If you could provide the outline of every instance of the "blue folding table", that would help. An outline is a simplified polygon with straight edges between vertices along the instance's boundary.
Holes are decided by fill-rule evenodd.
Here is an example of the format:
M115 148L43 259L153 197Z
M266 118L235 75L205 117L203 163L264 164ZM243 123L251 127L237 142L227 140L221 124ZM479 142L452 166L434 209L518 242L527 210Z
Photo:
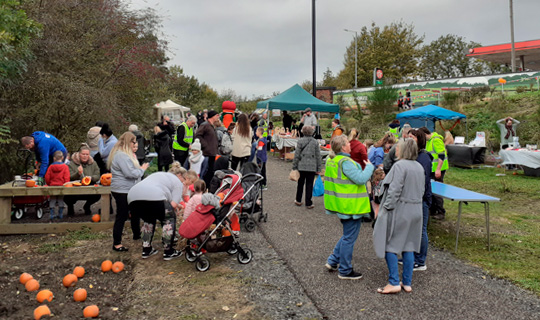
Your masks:
M498 202L500 199L454 186L431 180L432 194L454 201L459 201L459 207L457 225L456 237L455 252L457 252L459 235L461 214L462 212L462 203L468 204L468 202L479 202L484 204L485 212L488 246L488 250L490 250L490 239L489 216L489 202Z

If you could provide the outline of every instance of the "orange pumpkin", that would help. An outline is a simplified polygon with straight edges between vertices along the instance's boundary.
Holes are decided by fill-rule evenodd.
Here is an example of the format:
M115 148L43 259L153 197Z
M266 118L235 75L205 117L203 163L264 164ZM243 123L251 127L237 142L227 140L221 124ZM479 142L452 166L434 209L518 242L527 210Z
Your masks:
M95 222L99 222L100 220L101 219L99 214L94 214L92 217L92 221Z
M106 186L110 186L111 184L112 174L110 173L106 173L101 176L100 181L101 185Z
M99 313L99 308L95 305L91 305L84 308L83 312L83 316L86 318L93 318L98 317Z
M78 182L73 182L73 186L82 186L82 183Z
M51 312L47 305L41 305L34 310L34 318L35 320L39 320L44 316L50 316L51 314Z
M124 267L124 264L122 262L118 261L114 263L112 267L112 271L115 273L119 273L119 272L123 271Z
M102 262L101 267L102 272L107 272L111 270L113 265L113 264L110 260L106 260Z
M81 180L81 184L85 186L86 186L90 185L91 181L91 177L90 176L86 176Z
M77 276L77 278L81 278L83 277L85 273L85 269L83 267L79 266L78 266L74 268L73 274Z
M221 232L223 237L231 236L231 234L228 229L225 228L221 230L223 231Z
M19 280L20 280L20 283L24 285L25 284L30 280L33 279L33 276L27 273L22 273Z
M30 292L39 290L39 288L40 286L38 281L34 279L31 279L27 281L25 285L26 290Z
M53 299L53 293L49 290L42 290L36 295L36 299L39 303L43 303L45 301L51 302Z
M34 187L36 185L36 181L34 180L26 180L25 183L26 187Z
M86 300L87 296L87 291L84 289L78 289L73 292L74 301L80 302L84 302Z
M73 184L72 183L68 183L63 186L65 187L73 187Z
M63 284L66 288L70 287L75 286L78 280L77 276L73 274L69 274L64 277L62 282Z

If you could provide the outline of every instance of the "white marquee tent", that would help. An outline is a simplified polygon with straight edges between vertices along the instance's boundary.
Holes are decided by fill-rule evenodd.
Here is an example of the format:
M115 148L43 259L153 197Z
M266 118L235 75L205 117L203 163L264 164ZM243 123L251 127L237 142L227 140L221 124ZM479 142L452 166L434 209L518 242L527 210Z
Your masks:
M190 107L186 107L178 104L169 99L169 100L160 102L154 105L154 108L157 112L157 121L159 121L162 115L165 116L169 116L173 122L177 122L179 123L185 119L185 112L191 111Z

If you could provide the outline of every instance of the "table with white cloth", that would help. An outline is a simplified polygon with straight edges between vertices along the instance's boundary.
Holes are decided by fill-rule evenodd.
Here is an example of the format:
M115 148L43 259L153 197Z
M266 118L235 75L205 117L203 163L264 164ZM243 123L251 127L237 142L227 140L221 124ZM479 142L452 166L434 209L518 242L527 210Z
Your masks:
M505 165L520 165L523 167L525 175L532 176L540 176L540 151L536 150L532 151L525 149L509 149L505 150L500 150L499 153L500 156L503 161L502 164Z
M275 135L271 138L275 141L277 149L281 150L282 149L285 147L296 147L296 146L298 142L299 138L285 137L283 137L279 135Z

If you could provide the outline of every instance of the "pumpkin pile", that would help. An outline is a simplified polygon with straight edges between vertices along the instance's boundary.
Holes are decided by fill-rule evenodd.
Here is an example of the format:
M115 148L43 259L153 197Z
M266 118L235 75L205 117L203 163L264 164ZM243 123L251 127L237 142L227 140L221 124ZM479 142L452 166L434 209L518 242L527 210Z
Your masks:
M54 296L53 291L46 289L37 292L36 299L41 305L34 309L34 319L39 320L44 317L48 317L52 316L51 311L47 305L42 303L49 303L53 301ZM62 280L62 285L66 288L70 288L76 286L79 279L84 277L85 273L85 269L81 266L76 266L73 271L73 273L67 274ZM19 282L23 285L28 292L38 291L40 286L38 281L29 273L22 273L19 278ZM124 264L120 261L113 262L109 260L102 261L101 268L102 272L114 271L114 273L118 273L124 270ZM83 318L95 318L99 316L99 307L96 305L89 305L84 308L83 313ZM79 288L73 291L73 300L77 302L85 302L88 296L87 290L83 288Z

